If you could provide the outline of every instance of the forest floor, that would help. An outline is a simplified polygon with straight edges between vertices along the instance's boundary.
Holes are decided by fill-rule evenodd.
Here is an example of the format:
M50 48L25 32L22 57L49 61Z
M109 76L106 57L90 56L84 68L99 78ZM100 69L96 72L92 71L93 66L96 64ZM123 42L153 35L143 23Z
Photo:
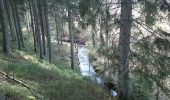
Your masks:
M106 91L105 89L91 81L86 77L82 76L78 70L78 66L75 71L71 70L70 65L69 66L70 60L68 54L69 47L68 44L64 44L61 48L60 53L58 53L57 57L53 55L53 64L49 64L47 60L39 60L39 57L32 52L34 51L29 49L33 47L30 47L30 42L26 42L28 43L25 43L27 48L24 48L24 51L12 50L12 53L10 57L3 54L1 50L0 57L0 71L2 71L6 73L13 78L18 80L22 82L27 85L29 89L26 87L14 81L5 76L0 74L0 98L6 97L7 99L16 100L35 100L39 99L44 100L110 100L112 99ZM56 48L54 48L52 52L57 53ZM55 47L55 44L52 45Z

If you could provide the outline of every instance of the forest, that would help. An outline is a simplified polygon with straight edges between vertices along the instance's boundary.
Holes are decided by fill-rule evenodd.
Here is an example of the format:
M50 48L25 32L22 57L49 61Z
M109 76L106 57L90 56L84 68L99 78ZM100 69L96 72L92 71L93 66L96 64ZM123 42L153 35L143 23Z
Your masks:
M0 0L0 100L170 100L170 0Z

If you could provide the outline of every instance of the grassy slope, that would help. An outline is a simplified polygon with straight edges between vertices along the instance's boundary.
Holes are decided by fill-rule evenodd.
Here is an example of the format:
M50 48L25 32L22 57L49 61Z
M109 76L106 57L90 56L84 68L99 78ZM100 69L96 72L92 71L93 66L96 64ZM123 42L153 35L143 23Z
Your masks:
M33 100L37 99L46 100L107 100L111 99L103 89L94 83L92 82L87 78L80 75L80 73L73 71L69 68L69 64L65 62L67 61L68 62L65 56L62 58L55 61L53 60L54 64L48 64L46 61L40 62L37 56L33 54L32 50L28 49L33 47L30 47L30 46L29 40L27 43L26 41L26 49L23 50L27 52L19 51L13 51L12 56L13 57L7 57L2 53L0 53L0 69L9 74L29 85L29 86L33 92L33 93L26 88L12 81L8 80L1 76L0 79L0 95L3 94L7 96L8 98L12 98L18 100Z

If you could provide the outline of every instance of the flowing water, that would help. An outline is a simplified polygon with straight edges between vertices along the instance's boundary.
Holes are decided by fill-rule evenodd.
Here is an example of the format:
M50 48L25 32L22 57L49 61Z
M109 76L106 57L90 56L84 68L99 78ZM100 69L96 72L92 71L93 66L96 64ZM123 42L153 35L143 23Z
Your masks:
M90 63L89 61L88 50L85 46L81 45L80 45L78 49L78 56L80 64L80 66L79 64L80 70L82 74L82 75L90 77L91 79L95 81L99 84L103 84L101 83L103 82L101 78L96 76L96 73L94 69Z
M101 77L97 76L96 77L96 73L89 60L88 49L83 45L79 45L78 50L78 56L80 64L80 66L79 64L80 70L82 75L90 77L91 80L92 78L92 80L97 82L99 84L103 85L104 83L104 82ZM116 91L112 90L111 89L111 94L112 96L116 96L117 95Z

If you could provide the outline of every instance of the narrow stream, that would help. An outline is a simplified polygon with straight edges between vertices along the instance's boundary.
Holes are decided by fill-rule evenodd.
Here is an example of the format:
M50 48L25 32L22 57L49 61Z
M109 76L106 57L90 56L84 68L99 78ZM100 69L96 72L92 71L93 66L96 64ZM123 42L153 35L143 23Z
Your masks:
M95 75L97 74L96 73L94 69L89 61L89 57L88 53L89 53L87 48L83 45L79 45L78 50L78 56L80 64L80 66L79 64L80 70L82 75L90 77L91 80L92 78L92 80L97 82L99 84L103 85L104 84L104 80L100 77ZM112 90L111 89L111 94L112 96L116 96L117 95L116 91Z
M80 64L80 66L79 64L80 70L82 74L82 75L90 77L91 79L95 81L99 84L102 84L103 80L102 82L101 78L96 76L96 73L94 69L90 63L89 60L88 50L85 46L81 45L78 47L78 56Z

